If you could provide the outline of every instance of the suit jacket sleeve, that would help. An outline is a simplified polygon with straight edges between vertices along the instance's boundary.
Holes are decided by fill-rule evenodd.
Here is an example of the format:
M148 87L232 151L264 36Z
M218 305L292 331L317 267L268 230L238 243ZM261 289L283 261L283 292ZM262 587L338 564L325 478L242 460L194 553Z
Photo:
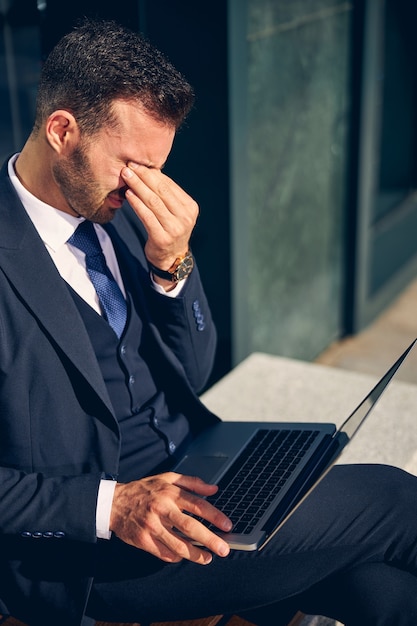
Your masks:
M180 295L175 298L169 298L159 293L151 287L149 291L149 306L152 317L158 327L162 339L170 350L174 353L184 371L185 376L193 389L197 393L201 392L205 385L212 369L216 347L216 332L212 317L202 285L197 267L195 267Z
M98 487L101 473L65 477L61 476L49 477L42 473L27 473L11 468L0 468L1 490L1 533L4 538L16 536L26 543L34 540L47 539L52 542L64 539L92 543L96 541L95 513Z

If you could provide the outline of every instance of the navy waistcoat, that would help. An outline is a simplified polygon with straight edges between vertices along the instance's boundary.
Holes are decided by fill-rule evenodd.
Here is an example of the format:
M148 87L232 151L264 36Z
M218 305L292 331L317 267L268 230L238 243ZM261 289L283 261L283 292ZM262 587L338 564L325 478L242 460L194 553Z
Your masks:
M151 338L145 331L140 314L132 304L132 300L128 294L128 317L125 329L120 340L104 318L95 312L70 286L69 288L84 322L100 366L121 432L121 448L120 469L118 479L122 482L133 480L154 472L169 468L175 459L180 447L190 437L188 420L181 414L170 412L164 392L157 388L151 371L144 358Z

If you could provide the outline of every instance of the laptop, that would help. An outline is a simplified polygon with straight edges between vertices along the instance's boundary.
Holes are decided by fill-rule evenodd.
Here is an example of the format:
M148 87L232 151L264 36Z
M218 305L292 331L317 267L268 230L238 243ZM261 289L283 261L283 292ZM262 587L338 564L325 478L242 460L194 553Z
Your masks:
M260 422L221 422L204 431L193 441L182 458L173 469L179 473L198 476L204 480L219 485L219 492L207 499L231 518L233 525L231 532L223 533L213 526L213 531L222 536L232 549L250 551L262 549L327 473L357 432L413 347L417 340L415 339L338 429L331 423Z

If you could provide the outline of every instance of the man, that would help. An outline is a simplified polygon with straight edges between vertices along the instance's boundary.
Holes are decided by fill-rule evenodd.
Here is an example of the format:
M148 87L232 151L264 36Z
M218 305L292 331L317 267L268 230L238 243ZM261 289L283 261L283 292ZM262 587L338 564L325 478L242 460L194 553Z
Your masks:
M194 200L162 171L177 130L193 104L193 92L185 80L146 40L112 23L88 22L62 39L45 63L40 83L34 129L20 154L10 157L0 174L0 480L0 613L17 616L32 626L75 626L92 618L110 621L147 622L237 612L254 615L258 624L274 624L287 605L339 617L349 624L417 624L417 479L385 466L335 468L261 553L230 552L227 543L187 513L197 514L226 532L232 523L202 497L216 492L216 486L169 471L193 435L217 420L196 397L208 379L215 350L215 331L189 242L199 209Z

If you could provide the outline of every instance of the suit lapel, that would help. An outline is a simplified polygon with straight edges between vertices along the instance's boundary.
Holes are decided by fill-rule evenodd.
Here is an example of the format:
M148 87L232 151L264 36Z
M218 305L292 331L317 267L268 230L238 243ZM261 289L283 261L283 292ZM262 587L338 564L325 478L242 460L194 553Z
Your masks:
M28 306L41 325L85 378L100 397L112 414L112 408L100 369L84 324L65 283L59 274L37 232L15 193L8 177L4 175L4 169L0 175L0 219L2 226L0 233L0 268Z

